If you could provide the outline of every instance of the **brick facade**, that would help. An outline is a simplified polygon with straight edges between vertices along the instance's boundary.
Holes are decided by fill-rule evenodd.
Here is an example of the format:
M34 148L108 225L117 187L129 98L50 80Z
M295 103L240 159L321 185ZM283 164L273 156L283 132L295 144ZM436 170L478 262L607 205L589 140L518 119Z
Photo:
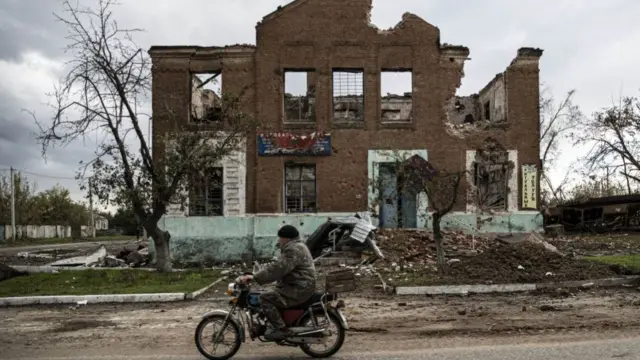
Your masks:
M450 125L456 115L454 100L463 75L463 65L469 54L468 48L441 44L439 29L408 12L393 29L382 31L370 24L371 0L298 0L265 17L256 27L256 46L238 45L225 47L161 46L149 50L153 60L153 118L154 154L162 153L162 144L157 141L158 136L172 127L166 109L178 109L178 122L189 127L190 73L222 71L222 93L237 94L244 88L244 109L258 119L262 127L270 131L306 134L315 131L331 132L332 156L278 157L258 156L255 135L246 145L246 213L284 213L284 167L286 163L316 164L317 212L353 212L367 209L369 180L367 170L369 149L428 149L428 159L435 167L452 171L463 170L467 163L467 151L481 148L487 138L495 139L505 149L517 152L516 176L520 177L519 165L532 164L539 165L539 60L542 50L524 48L519 50L514 61L471 101L467 98L460 103L474 103L473 115L463 117L474 120L474 124ZM384 70L412 70L412 116L409 122L381 122L380 72ZM364 122L334 120L335 107L332 99L333 69L363 69L364 83ZM285 70L314 70L308 78L315 89L315 123L285 123L284 91L283 80ZM499 126L486 126L491 121L484 119L484 102L496 84L500 85L500 110L491 102L491 110L501 111L503 123ZM461 197L455 210L465 211L465 198ZM518 203L522 197L518 186ZM462 192L470 185L464 182Z

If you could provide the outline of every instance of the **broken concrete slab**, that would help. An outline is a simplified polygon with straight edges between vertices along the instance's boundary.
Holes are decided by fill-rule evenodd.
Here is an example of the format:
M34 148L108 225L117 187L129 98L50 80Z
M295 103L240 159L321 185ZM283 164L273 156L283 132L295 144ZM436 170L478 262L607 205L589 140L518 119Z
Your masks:
M48 266L55 266L53 267L62 266L70 267L79 266L88 266L95 263L99 262L107 256L107 251L105 246L101 245L98 249L89 255L85 256L79 256L61 260L48 264Z
M158 293L156 294L118 294L96 295L76 295L54 296L42 296L14 297L0 298L0 306L16 306L39 305L62 304L76 304L87 301L87 304L106 303L130 303L153 302L173 302L186 300L187 293Z
M105 267L113 268L122 267L128 267L127 263L123 260L119 259L112 255L109 255L104 258L100 264L100 266Z
M612 287L623 286L629 284L633 284L640 280L640 276L630 276L628 277L590 280L548 283L534 284L510 284L488 285L465 285L441 286L396 287L396 295L466 295L470 293L510 293L565 288L581 288L584 284L589 284L595 287Z
M209 285L191 293L186 293L186 298L187 300L191 300L196 298L201 295L205 292L225 279L225 277L223 276Z
M407 287L396 287L396 295L466 295L470 293L497 293L520 292L532 291L536 290L536 284L503 284L501 285L463 285L441 286L429 286Z
M114 268L102 267L94 267L72 266L40 266L18 265L11 265L11 267L19 271L29 273L55 273L61 271L75 271L98 270L104 270L106 271L111 270ZM119 270L135 270L154 271L158 271L153 268L136 268L124 267ZM173 272L180 272L184 270L178 269L173 269Z
M533 232L534 233L530 233L526 236L525 241L527 241L535 243L541 245L546 249L549 251L562 255L560 251L554 246L544 240L544 238L541 234Z

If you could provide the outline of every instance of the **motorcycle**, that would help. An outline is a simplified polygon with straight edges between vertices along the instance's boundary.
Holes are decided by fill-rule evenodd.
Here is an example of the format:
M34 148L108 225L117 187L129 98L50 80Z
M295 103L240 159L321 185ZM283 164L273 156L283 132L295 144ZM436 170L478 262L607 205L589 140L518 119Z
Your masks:
M273 342L263 338L269 324L261 309L259 298L262 291L252 291L250 284L230 283L226 294L232 298L229 303L232 308L228 311L220 309L211 311L205 314L196 328L195 335L196 346L202 355L211 360L226 360L234 356L246 340L246 330L248 330L249 338L253 341L258 340L266 343ZM308 301L303 304L283 310L281 314L292 335L284 340L275 343L280 346L298 347L309 356L315 358L325 358L330 357L337 353L344 343L348 324L342 310L345 306L344 302L338 299L337 293L329 293L325 291L315 293ZM233 333L228 342L229 350L221 354L216 354L217 346L225 343L223 338L229 332ZM202 340L210 339L213 344L212 352L208 351ZM210 327L214 327L214 334L205 337L204 331ZM324 346L325 350L316 350L312 346ZM220 330L216 331L214 323L220 323ZM251 275L250 271L244 275ZM331 341L332 336L336 339Z
M317 228L306 240L306 244L315 260L328 256L337 251L341 251L347 248L372 251L374 254L364 261L363 264L371 264L379 259L384 259L384 255L376 244L376 231L377 227L372 224L371 217L368 212L359 212L353 216L345 217L331 218Z

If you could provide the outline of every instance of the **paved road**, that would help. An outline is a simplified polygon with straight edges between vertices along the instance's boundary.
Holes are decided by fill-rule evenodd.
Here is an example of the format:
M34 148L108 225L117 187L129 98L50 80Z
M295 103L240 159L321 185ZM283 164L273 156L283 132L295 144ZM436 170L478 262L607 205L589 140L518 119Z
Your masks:
M471 359L494 360L595 360L612 359L635 360L640 359L640 338L628 338L626 339L602 340L583 342L557 343L522 343L511 345L500 345L446 348L438 349L418 349L388 352L382 351L362 352L346 351L334 357L335 359L350 360L370 359L375 360L467 360ZM153 355L153 349L140 349L139 353L135 354L129 352L125 355L108 355L110 352L100 354L76 356L72 354L66 356L46 357L22 357L18 354L11 354L11 359L56 360L188 360L202 359L197 353L179 354L171 355L158 353ZM265 345L242 350L234 359L263 359L267 360L286 359L308 359L298 349L280 349ZM3 357L0 349L0 359L10 359ZM119 351L115 348L110 351Z

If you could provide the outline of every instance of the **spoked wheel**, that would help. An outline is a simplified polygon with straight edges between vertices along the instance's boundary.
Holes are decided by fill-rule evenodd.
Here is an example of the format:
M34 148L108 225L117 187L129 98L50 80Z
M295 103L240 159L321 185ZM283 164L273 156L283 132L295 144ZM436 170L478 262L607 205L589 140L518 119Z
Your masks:
M241 346L241 330L235 322L229 320L223 331L223 327L226 317L223 315L211 315L201 321L198 325L195 332L195 339L196 345L200 353L208 359L213 360L225 360L234 356Z
M314 358L327 358L337 353L343 345L346 335L345 330L342 326L339 319L334 315L330 313L328 321L325 312L317 312L314 314L318 324L327 324L327 335L323 336L324 343L318 344L306 344L300 346L301 350L306 354ZM313 322L311 316L307 316L302 321L300 325L304 327L313 327Z

